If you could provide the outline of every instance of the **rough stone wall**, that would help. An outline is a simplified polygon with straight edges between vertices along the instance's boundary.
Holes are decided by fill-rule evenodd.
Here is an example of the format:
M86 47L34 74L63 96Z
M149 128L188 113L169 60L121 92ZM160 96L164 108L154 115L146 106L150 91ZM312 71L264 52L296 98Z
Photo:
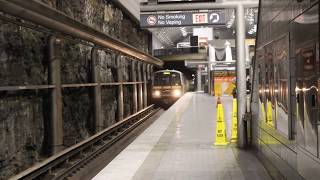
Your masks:
M0 179L5 179L25 169L40 160L47 158L49 145L47 143L49 124L49 90L22 90L11 92L0 92ZM49 35L5 22L0 21L0 78L1 86L28 85L43 85L48 84L48 67L47 40ZM148 52L148 34L136 28L137 25L112 4L105 0L40 0L63 12L79 21L104 32L143 51ZM88 87L81 88L63 88L64 145L69 146L82 140L93 134L92 122L93 118L93 105L92 88ZM91 47L71 41L63 39L61 47L61 76L63 84L91 83ZM108 127L116 122L117 108L117 86L103 86L102 91L102 107L104 127ZM100 72L101 82L113 82L117 81L116 56L113 52L99 50L97 59ZM128 84L124 89L124 118L132 113L132 87ZM130 81L131 60L127 59L123 61L124 73L124 81Z
M124 99L124 118L130 115L133 111L132 106L133 108L133 101L132 103L133 95L133 90L132 85L125 85L123 88L123 93L125 98ZM132 80L131 69L131 60L125 58L123 64L123 81L127 82Z
M44 118L42 114L43 112L43 99L41 94L28 92L28 96L21 94L17 94L12 97L8 96L4 98L1 98L0 105L0 142L1 146L0 151L0 179L5 178L12 175L13 171L19 171L32 164L36 161L40 160L41 156L39 153L42 149L44 132Z
M0 179L3 179L19 171L32 164L36 161L40 160L44 139L44 123L45 121L43 105L48 98L46 91L40 91L0 92ZM46 45L45 36L41 33L36 32L0 21L0 78L1 86L29 85L42 84L47 84L48 78L45 57L44 53Z
M103 86L101 90L102 114L102 118L104 122L104 127L108 127L116 122L117 104L117 87L115 86ZM116 74L117 76L116 63L116 55L112 53L103 51L98 51L98 63L100 67L100 80L102 83L106 83L115 82L117 79Z

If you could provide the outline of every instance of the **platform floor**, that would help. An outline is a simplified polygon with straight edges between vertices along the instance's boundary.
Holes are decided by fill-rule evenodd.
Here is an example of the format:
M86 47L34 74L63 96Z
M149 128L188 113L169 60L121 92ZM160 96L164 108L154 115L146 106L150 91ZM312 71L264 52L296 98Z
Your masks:
M261 163L257 160L255 156L249 152L237 149L234 144L222 147L214 146L215 136L216 102L216 98L207 95L202 93L187 93L165 112L133 142L124 150L98 174L92 179L97 180L103 180L107 179L114 180L204 180L213 180L218 179L229 180L266 180L271 179ZM222 103L224 107L225 117L227 124L228 137L230 137L230 131L232 103L232 97L222 97Z

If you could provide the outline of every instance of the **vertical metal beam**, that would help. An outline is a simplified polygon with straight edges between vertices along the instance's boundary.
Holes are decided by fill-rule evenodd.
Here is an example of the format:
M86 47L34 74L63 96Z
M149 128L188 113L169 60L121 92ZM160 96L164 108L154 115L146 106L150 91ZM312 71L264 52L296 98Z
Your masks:
M136 113L138 110L137 93L137 84L133 84L133 113ZM131 62L131 68L132 78L132 82L136 82L137 80L137 76L136 72L137 74L136 67L136 63L133 59Z
M142 110L143 108L143 90L142 85L140 82L138 85L138 110ZM138 77L138 81L141 82L142 80L142 76L141 71L142 71L141 67L141 63L139 62L137 63L138 67L137 69Z
M207 72L208 76L207 74L208 78L208 94L211 95L211 64L212 63L208 62L207 67Z
M143 65L143 70L142 68L143 74L143 107L146 108L147 106L147 68L145 62Z
M236 32L237 40L236 38L237 54L236 68L237 78L237 102L238 102L237 106L238 128L238 147L242 148L245 147L246 139L245 134L245 130L243 120L246 110L246 82L245 49L245 23L244 8L242 4L238 4L236 10Z
M153 66L154 65L150 64L150 78L152 81L153 73Z
M149 64L147 64L147 92L148 90L147 99L147 105L148 107L148 103L150 102L151 86L151 83L150 85L151 81L151 65Z
M147 64L147 81L149 81L151 77L150 72L150 66L151 68L150 64Z
M118 87L118 119L117 117L118 121L119 121L123 120L124 112L124 106L123 89L123 84L120 84ZM117 65L117 72L118 82L123 82L123 71L122 67L123 59L122 55L117 55L116 59Z
M201 69L200 65L198 65L197 76L197 91L201 91Z
M61 62L59 54L60 40L53 36L50 36L49 41L49 57L50 61L49 68L50 73L49 74L49 84L51 84L55 86L52 90L50 95L51 101L51 114L50 125L52 130L50 134L51 134L50 140L51 142L51 153L54 154L62 150L63 150L63 127L62 106L61 73L60 66L61 68Z
M98 132L102 130L103 128L102 114L101 99L101 87L100 82L101 84L100 75L100 64L98 63L97 56L98 58L97 50L94 48L92 48L91 53L91 62L92 82L94 83L98 83L98 85L94 87L93 95L94 97L94 124L95 132Z

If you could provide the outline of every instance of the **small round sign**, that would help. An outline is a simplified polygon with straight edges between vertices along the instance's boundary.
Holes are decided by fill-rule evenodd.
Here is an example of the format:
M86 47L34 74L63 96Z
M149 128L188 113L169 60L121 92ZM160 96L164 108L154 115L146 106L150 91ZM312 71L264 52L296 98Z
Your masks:
M149 25L155 25L157 22L157 17L153 15L150 15L149 17L148 15L147 22Z
M211 23L218 23L220 19L220 18L219 14L215 13L214 13L210 14L210 15L209 19Z

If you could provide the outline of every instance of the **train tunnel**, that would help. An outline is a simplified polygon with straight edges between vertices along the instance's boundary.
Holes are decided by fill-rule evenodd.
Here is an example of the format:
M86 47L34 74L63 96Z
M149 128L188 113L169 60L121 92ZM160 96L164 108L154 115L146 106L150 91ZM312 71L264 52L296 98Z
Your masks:
M320 107L319 0L276 1L268 0L72 0L0 0L0 179L113 179L126 180L195 179L199 180L212 179L264 179L320 179L320 145L319 141Z

